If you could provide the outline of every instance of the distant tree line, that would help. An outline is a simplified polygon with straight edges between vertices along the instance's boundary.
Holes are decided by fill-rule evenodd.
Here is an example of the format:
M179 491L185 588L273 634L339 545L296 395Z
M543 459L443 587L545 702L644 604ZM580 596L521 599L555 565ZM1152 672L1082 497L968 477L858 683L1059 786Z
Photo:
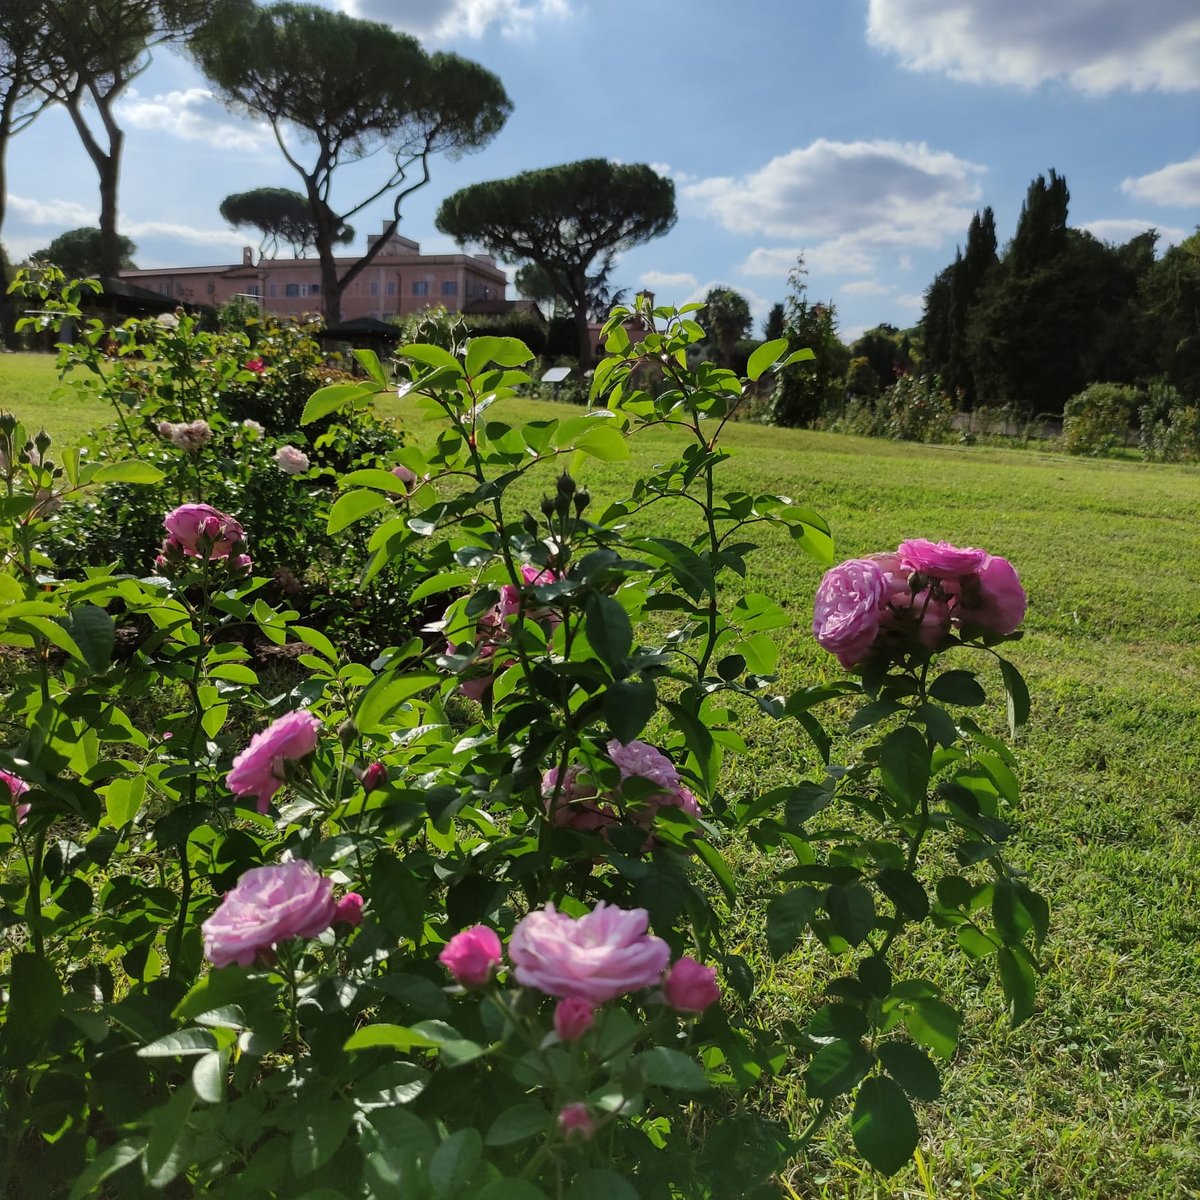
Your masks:
M1053 170L1031 182L1012 241L1000 252L991 208L974 214L964 246L928 287L921 326L925 369L936 374L961 408L1007 405L1028 415L1062 412L1068 399L1095 382L1143 386L1163 380L1188 399L1200 398L1200 230L1156 260L1157 231L1150 229L1121 245L1111 245L1068 225L1069 190L1065 179Z

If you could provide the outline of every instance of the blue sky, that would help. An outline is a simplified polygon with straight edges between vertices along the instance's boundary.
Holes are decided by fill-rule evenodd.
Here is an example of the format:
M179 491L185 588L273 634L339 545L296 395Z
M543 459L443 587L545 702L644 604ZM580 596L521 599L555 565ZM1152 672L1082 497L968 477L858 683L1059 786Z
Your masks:
M451 249L432 224L440 200L469 183L592 155L653 164L676 180L679 220L670 235L624 254L613 276L617 286L652 288L664 304L699 299L713 283L736 287L750 299L757 319L785 295L789 268L804 253L811 299L834 301L844 338L884 320L905 327L920 317L922 292L963 240L973 210L991 204L1002 241L1011 236L1029 180L1053 167L1068 179L1072 222L1116 243L1155 225L1165 247L1200 224L1200 7L1195 0L843 0L694 0L684 5L657 0L325 0L329 6L384 22L484 63L501 77L514 103L513 116L488 148L455 162L434 159L430 184L406 203L401 231L428 250ZM258 186L298 186L267 129L224 111L186 61L162 51L119 106L127 136L121 194L121 229L135 240L140 267L232 262L249 237L224 225L217 209L225 194ZM65 113L51 110L12 142L9 153L9 210L2 236L14 260L43 247L60 231L97 221L96 176ZM378 169L369 161L346 173L334 200L347 206L371 191ZM385 215L380 205L354 218L359 246Z

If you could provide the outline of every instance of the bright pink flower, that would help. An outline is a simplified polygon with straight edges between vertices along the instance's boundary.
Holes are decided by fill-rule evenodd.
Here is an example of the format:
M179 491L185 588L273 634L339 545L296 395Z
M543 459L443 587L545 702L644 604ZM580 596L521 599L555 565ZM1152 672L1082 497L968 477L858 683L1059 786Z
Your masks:
M232 553L236 545L243 542L245 538L243 527L235 518L203 503L189 503L177 507L164 518L163 524L169 536L168 540L190 557L200 557L206 550L211 558L224 558Z
M502 947L499 937L490 927L477 925L461 931L453 936L438 955L438 959L458 983L469 988L481 987L489 982L502 962Z
M977 575L963 579L955 616L963 624L997 634L1010 634L1018 628L1025 616L1027 600L1016 571L1008 560L998 556L987 555Z
M658 749L644 742L636 740L625 745L613 738L607 745L607 751L610 758L619 769L623 778L638 777L658 784L667 789L679 788L681 780L677 770L670 760Z
M211 917L202 924L205 956L218 968L230 965L250 966L264 952L270 951L276 943L295 937L312 938L329 928L334 916L333 883L306 861L295 860L248 870L223 900Z
M557 1115L556 1123L559 1134L567 1141L589 1141L596 1133L596 1124L587 1106L579 1101L564 1106Z
M364 900L360 893L348 892L336 903L332 920L333 924L344 924L355 927L362 923Z
M387 767L381 761L371 762L363 772L361 778L361 784L365 792L371 792L388 782L388 774Z
M261 357L255 357L248 361L244 365L244 369L262 375L265 370L265 363Z
M705 966L691 957L683 956L673 964L664 982L664 993L669 1006L679 1012L698 1014L703 1012L720 999L716 968Z
M554 1023L555 1031L560 1041L567 1042L578 1040L594 1026L594 1010L587 1001L577 996L568 996L558 1001L554 1014Z
M813 632L818 644L836 656L843 667L850 670L864 662L870 655L892 590L892 582L879 563L870 559L851 559L827 571L817 590L814 606Z
M985 551L974 548L960 549L944 541L933 543L923 538L903 540L897 552L902 567L909 571L916 571L936 579L948 579L977 572L987 556Z
M19 799L22 795L30 790L29 784L13 773L0 769L0 779L8 788L18 824L24 823L32 806L28 803L20 803Z
M670 949L663 940L647 933L649 914L643 909L624 910L600 901L592 911L576 919L556 911L553 905L531 912L516 926L509 943L509 954L519 983L557 997L576 996L597 1007L616 997L651 986L658 981L670 958Z
M271 798L286 782L284 762L301 760L316 748L321 722L309 713L297 709L279 718L264 730L254 735L249 744L234 760L226 781L231 791L240 796L252 795L257 797L259 812L265 812Z

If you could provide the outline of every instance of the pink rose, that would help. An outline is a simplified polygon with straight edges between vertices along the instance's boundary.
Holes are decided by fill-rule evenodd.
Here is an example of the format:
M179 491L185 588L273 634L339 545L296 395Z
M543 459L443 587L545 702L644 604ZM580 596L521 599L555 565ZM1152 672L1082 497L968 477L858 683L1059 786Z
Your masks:
M598 792L594 784L580 782L581 777L587 778L584 768L578 764L567 767L562 785L558 784L559 768L551 768L543 774L541 794L555 826L572 828L584 832L595 832L615 822L618 818L609 806L595 803Z
M302 759L316 748L321 722L309 713L297 710L280 717L264 730L254 735L246 748L235 757L226 781L231 791L240 796L253 795L257 797L259 812L265 812L271 798L285 783L284 762Z
M597 1007L616 997L651 986L658 981L670 958L670 949L663 940L647 933L649 918L645 909L624 910L600 901L592 911L576 919L556 911L552 904L528 914L516 927L509 942L509 954L519 983L557 997L575 996Z
M933 543L923 538L903 540L897 552L902 567L909 571L917 571L936 579L946 579L976 573L987 556L985 551L974 548L959 549L944 541Z
M356 927L362 924L364 900L360 893L348 892L336 903L332 920L333 924L343 924Z
M596 1133L596 1124L587 1106L579 1101L564 1106L557 1115L556 1123L559 1134L567 1141L589 1141Z
M610 758L619 769L623 778L638 777L658 784L667 789L677 788L681 781L677 769L661 751L645 742L635 740L625 745L614 739L607 744L607 751Z
M456 933L443 948L437 958L458 983L469 988L482 987L489 982L502 962L502 945L495 931L486 926L477 925Z
M407 492L413 491L417 481L417 477L414 471L402 464L391 467L391 473L403 483Z
M555 1031L560 1041L569 1042L578 1040L594 1026L594 1012L592 1006L585 1000L577 996L567 996L559 1001L554 1011L554 1023Z
M817 590L814 606L813 632L818 644L836 656L843 667L850 671L869 657L890 597L892 583L879 563L870 559L851 559L827 571Z
M276 943L295 937L312 938L329 928L334 916L333 883L305 861L297 860L247 870L202 927L205 955L217 968L231 965L250 966L262 953L270 951Z
M388 776L387 767L381 762L376 761L371 763L362 773L361 782L364 792L370 793L388 782Z
M520 611L522 588L512 584L505 584L500 589L500 598L493 611L496 622L512 623ZM529 564L523 564L520 568L523 588L557 581L560 577L553 570L539 568ZM547 621L553 630L560 622L558 614L552 610L526 606L524 616L530 619Z
M962 582L955 617L964 625L980 628L987 632L1006 635L1015 631L1024 619L1027 604L1026 595L1015 570L1004 557L987 555L976 576L965 578Z
M0 780L7 786L15 812L16 819L18 824L23 824L32 806L28 803L19 803L19 797L30 790L29 784L13 773L0 769Z
M716 980L717 973L715 968L705 966L691 957L683 956L673 964L664 983L664 993L669 1006L679 1012L695 1014L701 1013L719 1000L720 990Z
M259 375L263 374L265 370L265 365L262 357L255 357L248 361L244 365L244 369L255 373Z
M289 445L284 445L277 450L274 457L277 465L284 473L293 475L302 473L308 470L310 466L310 461L307 455L296 447Z
M189 503L177 507L164 518L163 524L169 536L169 542L189 556L197 557L202 555L206 546L211 558L225 558L233 552L235 545L242 543L245 537L243 528L237 520L207 504Z

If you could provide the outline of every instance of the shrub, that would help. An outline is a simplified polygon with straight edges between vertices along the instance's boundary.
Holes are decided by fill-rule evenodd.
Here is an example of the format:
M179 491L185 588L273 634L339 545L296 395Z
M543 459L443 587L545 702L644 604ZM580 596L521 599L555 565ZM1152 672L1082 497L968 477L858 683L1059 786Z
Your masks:
M1176 389L1162 382L1157 382L1149 386L1146 403L1139 409L1140 447L1147 461L1164 462L1192 461L1200 459L1200 406L1187 404Z
M1069 399L1064 407L1063 430L1063 447L1066 453L1097 456L1107 454L1126 444L1133 414L1137 408L1138 392L1134 387L1107 383L1097 383L1089 386Z

